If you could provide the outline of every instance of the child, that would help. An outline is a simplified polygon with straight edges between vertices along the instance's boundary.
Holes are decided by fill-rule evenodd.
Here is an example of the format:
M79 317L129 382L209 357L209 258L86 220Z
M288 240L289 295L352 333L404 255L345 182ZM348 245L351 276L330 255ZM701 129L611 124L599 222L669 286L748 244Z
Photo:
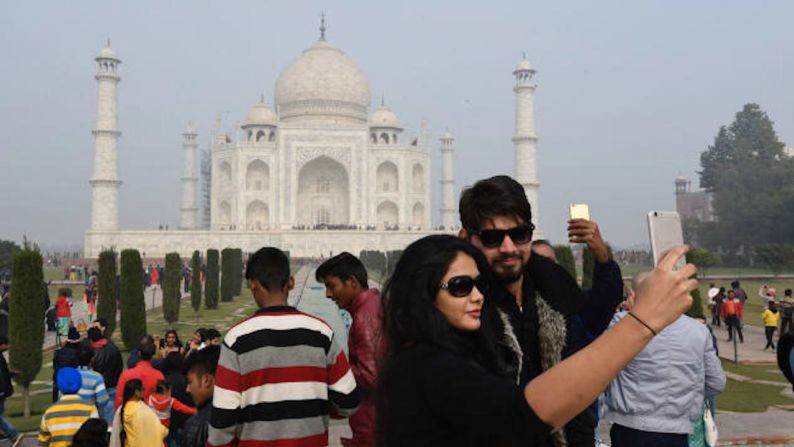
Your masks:
M764 350L771 347L773 351L776 349L773 341L773 336L776 330L780 314L774 301L768 301L768 307L762 314L762 318L765 328L765 332L767 343Z
M177 411L188 415L192 415L196 414L196 409L192 407L188 406L171 396L172 385L167 380L162 380L157 382L155 392L151 394L148 401L148 405L152 408L159 418L161 423L166 427L170 427L171 412L172 408Z

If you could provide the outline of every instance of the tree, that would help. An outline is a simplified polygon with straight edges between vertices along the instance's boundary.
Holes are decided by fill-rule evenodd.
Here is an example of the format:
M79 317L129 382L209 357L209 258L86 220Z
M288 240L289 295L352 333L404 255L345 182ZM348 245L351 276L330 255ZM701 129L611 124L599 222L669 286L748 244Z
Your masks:
M168 253L165 258L164 277L162 283L163 304L162 304L164 319L169 324L169 328L173 328L174 323L179 322L179 315L181 300L180 275L182 261L178 253Z
M30 418L30 385L42 367L42 353L44 338L44 331L42 305L44 298L42 257L37 249L32 249L29 245L25 244L24 248L14 253L12 263L12 269L13 279L11 287L9 306L9 315L10 369L20 373L13 379L23 387L24 417Z
M191 305L195 313L199 311L201 304L202 287L201 280L201 259L199 251L195 250L193 253L191 260L191 280L190 287Z
M703 248L691 248L686 255L687 262L694 264L698 268L699 276L705 277L709 268L720 265L721 263L721 259L719 255Z
M120 261L121 282L120 287L121 297L120 322L121 336L126 348L131 350L138 346L141 338L147 334L144 295L144 272L139 251L132 249L126 249L121 252Z
M21 251L21 249L15 242L8 240L0 240L0 271L5 269L9 269L12 267L13 257L17 252Z
M773 273L776 276L786 269L794 266L794 246L779 244L763 244L755 247L755 260L759 263L768 267Z
M569 245L556 245L552 247L555 253L556 258L559 265L563 266L574 279L578 278L577 277L576 264L575 258L571 249Z
M220 290L221 294L220 298L222 302L231 302L234 296L235 285L235 281L234 277L235 273L235 263L234 259L235 254L235 250L231 248L226 248L221 251L221 276L220 280L221 284Z
M219 279L219 252L215 249L208 249L206 257L205 288L205 307L209 309L215 309L218 305Z
M234 273L235 273L234 279L235 279L234 283L235 285L234 296L239 296L242 292L244 270L245 266L243 260L243 249L237 248L234 255L235 265Z
M592 282L595 263L595 258L593 253L587 245L583 250L582 257L582 269L583 273L582 276L581 289L592 289Z
M97 308L97 317L106 319L108 326L106 331L106 335L109 339L115 330L117 310L116 287L116 253L111 250L105 250L99 253L98 259Z
M729 126L721 126L713 143L701 156L700 185L712 194L712 206L718 222L708 231L700 231L697 238L700 243L701 236L710 236L710 240L702 240L711 250L720 247L735 253L744 245L749 249L760 244L779 243L794 244L794 232L789 228L794 216L794 159L784 156L783 147L774 130L773 123L757 104L746 104Z
M403 250L393 250L387 252L386 257L386 270L385 275L384 282L392 275L395 269L397 264L402 256Z

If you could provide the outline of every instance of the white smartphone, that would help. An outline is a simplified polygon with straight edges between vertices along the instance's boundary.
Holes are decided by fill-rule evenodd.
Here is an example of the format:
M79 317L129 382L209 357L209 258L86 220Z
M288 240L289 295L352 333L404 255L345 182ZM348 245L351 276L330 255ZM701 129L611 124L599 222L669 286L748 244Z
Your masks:
M571 204L569 210L570 220L579 219L590 220L590 210L588 204Z
M650 211L647 216L649 232L649 236L654 264L655 267L663 254L672 248L684 244L682 228L680 216L677 212L667 211ZM686 262L683 256L676 264L674 268L676 270L684 266Z

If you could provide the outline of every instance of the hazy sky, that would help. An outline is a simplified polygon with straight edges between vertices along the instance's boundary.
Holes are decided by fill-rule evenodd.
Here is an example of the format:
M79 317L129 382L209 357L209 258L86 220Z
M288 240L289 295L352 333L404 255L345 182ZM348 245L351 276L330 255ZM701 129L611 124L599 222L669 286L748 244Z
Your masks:
M263 93L271 105L275 80L282 69L317 39L320 10L327 13L328 40L346 52L369 77L374 106L382 94L405 126L417 130L422 119L426 119L434 138L434 208L438 209L438 136L448 126L456 138L457 188L497 173L513 173L514 96L512 71L524 51L537 71L536 114L541 226L555 243L563 240L569 202L588 202L607 239L621 247L647 242L644 214L651 209L674 209L673 178L680 174L695 177L700 153L711 142L720 125L729 123L745 102L758 102L769 114L782 141L794 142L794 1L671 1L637 2L600 0L571 2L285 1L3 2L0 6L0 185L0 238L22 240L22 235L45 244L81 244L89 221L96 91L94 59L108 36L122 61L119 84L121 223L125 229L156 228L160 223L178 226L183 153L181 132L189 120L196 124L204 148L218 113L230 128Z

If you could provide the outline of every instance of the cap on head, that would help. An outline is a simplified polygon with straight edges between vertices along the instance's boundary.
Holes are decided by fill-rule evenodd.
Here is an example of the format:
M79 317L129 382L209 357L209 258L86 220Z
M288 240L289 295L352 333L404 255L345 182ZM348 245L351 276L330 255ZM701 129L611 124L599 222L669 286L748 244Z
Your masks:
M78 370L70 367L66 367L59 370L56 376L56 380L59 391L63 394L75 394L80 390L82 382L82 377Z
M78 331L75 327L70 327L68 332L67 341L67 342L74 343L78 343L80 340L80 335Z

